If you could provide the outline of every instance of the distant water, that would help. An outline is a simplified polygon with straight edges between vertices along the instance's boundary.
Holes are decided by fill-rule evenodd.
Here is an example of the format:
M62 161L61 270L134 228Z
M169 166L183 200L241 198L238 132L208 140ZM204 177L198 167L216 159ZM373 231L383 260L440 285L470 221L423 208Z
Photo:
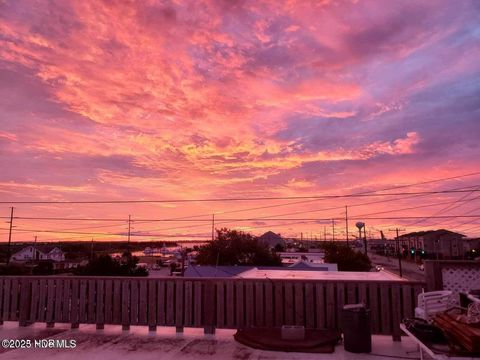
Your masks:
M174 252L172 251L179 250L183 248L192 248L195 246L201 246L207 244L207 242L189 241L185 241L187 242L178 242L176 243L180 245L178 246L167 246L168 251ZM142 256L146 256L146 254L144 253L144 249L139 251L133 251L131 255L139 257ZM121 256L123 252L115 252L110 254L112 257ZM154 254L148 254L147 256L151 256L158 257L164 256L160 253L156 253ZM145 248L149 247L150 246L146 245ZM155 248L158 249L160 248Z

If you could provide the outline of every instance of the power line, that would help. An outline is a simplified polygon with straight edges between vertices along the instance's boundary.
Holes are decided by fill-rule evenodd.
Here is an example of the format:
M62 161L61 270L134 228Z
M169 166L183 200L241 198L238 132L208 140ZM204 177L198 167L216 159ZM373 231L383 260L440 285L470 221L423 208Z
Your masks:
M452 210L459 207L460 206L466 201L472 201L479 198L480 197L477 197L473 199L465 199L467 198L471 195L473 194L473 189L472 192L466 194L456 201L449 205L433 213L432 215L436 215L446 212L444 211ZM409 226L413 226L431 219L431 217L429 216L425 218L418 221L416 221L411 224L409 224ZM462 203L456 206L455 207L456 202L457 204L458 202ZM477 189L474 190L478 190L478 187Z
M480 174L480 172L470 174L446 178L432 180L386 188L377 191L384 191L401 188L416 186L448 180ZM298 201L285 204L278 204L266 206L220 212L220 214L232 213L257 210L260 209L273 208L283 206L287 206L296 204L314 202L319 200L315 200ZM420 194L418 195L408 196L398 199L388 199L377 201L351 205L351 207L354 207L372 204L387 202L422 196L427 196L430 194ZM286 215L301 213L318 212L342 208L340 207L333 207L329 208L306 211L281 214ZM106 226L96 226L77 228L63 229L66 230L78 230L82 229L114 227L118 225L108 225ZM197 225L193 225L162 229L155 229L158 230L172 230L182 228L191 228L204 226L204 224ZM193 216L189 216L177 218L170 218L177 220L200 217L206 215L195 215ZM145 220L141 220L136 223L146 223L151 221ZM113 221L126 221L123 219L107 219ZM100 220L93 218L88 219L93 221L97 220L102 221L105 219ZM366 191L362 194L370 193L375 191ZM460 190L466 188L458 188L450 190ZM224 220L223 224L228 223ZM71 220L75 218L68 218Z
M58 221L86 221L109 222L127 222L130 221L123 218L93 218L89 217L81 218L59 217L33 217L15 216L14 219L23 220L35 220ZM135 223L169 222L211 221L211 219L192 219L195 217L207 216L208 214L200 215L161 219L141 219L135 220ZM409 196L399 199L389 199L358 204L349 205L349 207L356 207L373 204L395 201L423 196L427 196L432 194L432 192L424 192L420 193L413 193L415 196ZM299 214L328 211L329 210L344 209L344 206L337 206L328 208L294 212L272 215L275 216L279 216ZM478 188L474 190L467 190L473 186L444 190L441 192L444 193L469 192L470 194L475 191L480 191L480 186L474 185ZM399 211L444 204L450 204L452 201L448 201L446 202L436 203L429 205L424 205L416 207L407 208L397 210ZM243 211L249 211L253 209L243 209L241 210L215 213L216 215ZM258 217L255 219L261 219L270 217L270 216ZM462 199L458 199L453 201L455 203ZM0 216L0 218L10 218L5 216ZM474 199L463 200L464 201L469 201ZM389 210L388 212L396 211L394 210Z
M367 216L381 214L395 212L408 210L412 210L429 207L447 204L457 203L459 201L457 200L455 201L449 201L434 203L429 204L410 207L397 209L388 210L371 213L357 215L357 217ZM427 217L431 219L431 216ZM420 219L425 219L425 217L424 217ZM470 201L468 200L463 200L466 201Z
M414 195L427 194L461 193L470 192L479 192L480 189L476 190L449 190L433 191L411 192L385 193L355 193L343 195L323 195L301 196L277 197L261 197L239 198L221 198L199 199L185 199L163 200L108 200L103 201L99 200L95 201L10 201L0 201L0 204L120 204L143 203L174 203L197 202L222 202L245 201L259 201L282 200L307 199L318 199L316 200L361 197L392 196Z
M394 199L388 199L376 201L366 202L358 204L350 205L350 207L357 207L367 205L382 203L396 201L406 199L421 197L430 195L421 194L423 195L404 196L406 197ZM342 209L342 206L338 206L336 207L332 207L321 209L302 211L293 212L280 214L276 214L276 216L280 216L300 214L316 212L321 212L331 210ZM173 230L189 228L202 227L206 224L198 224L196 225L178 226L174 227L151 229L154 231L158 231ZM216 224L228 224L230 221L223 221ZM269 216L263 217L256 217L256 220L261 220ZM457 189L466 189L464 187ZM471 186L466 188L471 188Z
M433 194L444 193L467 192L472 193L472 191L456 191L466 188L458 188L460 189L455 189L440 191L401 193L404 194L414 195L412 196L408 196L398 199L388 199L351 205L351 207L394 201L422 196L427 196ZM278 204L266 206L219 212L222 214L249 211L260 209L271 208L318 201L325 198L325 196L317 197L313 200L308 200L292 202L287 204ZM386 191L396 189L415 186L460 178L480 174L480 172L458 176L438 179L386 188L382 189L376 191ZM198 224L186 226L151 230L148 231L167 230L171 230L183 228L203 227L206 224ZM298 213L319 212L341 208L343 207L333 207L329 208L306 211L294 213ZM124 222L124 219L104 219L88 218L87 221L117 221ZM70 229L82 229L112 227L122 225L120 224L114 224L116 225L96 226ZM375 191L369 191L361 193L356 193L342 196L352 196L365 195L369 193L374 193ZM178 220L189 218L200 217L206 215L196 215L179 218L172 218L171 220L177 219ZM141 222L146 223L151 221L156 222L155 220L137 220L137 224ZM377 194L375 196L392 195L392 194ZM292 198L299 198L297 197L284 197L281 199ZM228 223L226 220L217 224ZM287 226L290 224L280 224L280 226ZM107 235L112 235L116 236L118 234L104 234ZM261 220L263 218L254 218L257 220ZM67 220L71 220L76 218L68 218ZM264 199L273 199L271 198L261 198ZM339 197L336 194L334 198ZM220 201L224 199L215 199ZM166 221L171 219L162 219ZM319 221L317 219L310 221ZM284 216L288 214L280 214ZM395 195L402 195L400 194L393 194ZM31 219L38 219L32 217ZM277 219L281 221L284 219Z
M57 233L69 233L80 234L101 235L124 236L126 233L106 233L84 232L53 230L29 229L17 229L17 231L42 232ZM344 220L344 218L338 217L336 218L272 218L262 219L262 221L310 221L314 222L321 221ZM354 220L396 220L415 219L424 218L420 216L408 216L386 217L375 217L363 216L361 217L355 216L348 218ZM434 216L433 218L443 218L447 219L452 218L480 218L480 214L476 214L474 215L450 215ZM257 218L242 218L240 219L224 219L225 221L232 222L236 221L241 222L250 222L257 221ZM133 233L132 236L156 236L159 234L137 234Z

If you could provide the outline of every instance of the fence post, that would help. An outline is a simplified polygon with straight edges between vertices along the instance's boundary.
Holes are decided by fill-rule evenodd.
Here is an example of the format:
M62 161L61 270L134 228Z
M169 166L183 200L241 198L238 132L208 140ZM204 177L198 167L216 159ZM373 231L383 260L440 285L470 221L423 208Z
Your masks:
M437 261L431 260L426 260L425 263L425 279L427 291L443 290L442 268L441 263Z
M215 299L215 284L213 280L206 280L204 292L203 302L204 306L204 334L215 334L215 306L216 308Z
M31 304L30 305L31 295L31 281L22 278L21 282L19 312L19 326L23 327L29 325L27 320L29 319L29 315Z
M400 284L393 284L391 289L392 293L392 335L393 341L401 341L401 335L400 324L402 320L401 317L401 309L400 288Z

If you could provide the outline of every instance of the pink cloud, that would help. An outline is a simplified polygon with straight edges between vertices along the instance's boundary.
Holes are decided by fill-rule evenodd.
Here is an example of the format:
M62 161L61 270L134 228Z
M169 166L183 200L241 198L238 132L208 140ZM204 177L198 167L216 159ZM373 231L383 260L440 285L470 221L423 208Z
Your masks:
M478 90L478 26L469 3L436 2L397 3L390 6L358 1L214 2L207 1L85 2L53 1L24 4L13 1L0 2L0 77L5 70L0 90L0 142L7 144L0 149L0 164L15 162L18 166L6 169L0 177L5 197L74 198L78 196L122 198L126 196L150 198L268 195L303 195L380 186L415 179L411 176L428 168L428 178L476 170L476 146ZM187 208L161 208L162 216L229 210L228 205L190 204ZM442 134L450 134L455 141L443 141L442 154L436 150ZM137 213L148 217L153 209L139 205ZM107 210L124 217L122 210L111 207ZM89 208L84 215L102 213ZM444 158L448 170L437 165Z

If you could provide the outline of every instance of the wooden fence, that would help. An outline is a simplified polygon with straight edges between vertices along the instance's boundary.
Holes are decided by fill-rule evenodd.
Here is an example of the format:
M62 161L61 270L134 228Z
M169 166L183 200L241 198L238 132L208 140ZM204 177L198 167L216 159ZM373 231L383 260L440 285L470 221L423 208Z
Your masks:
M239 328L249 326L258 326L303 325L308 328L339 328L342 305L364 302L370 307L373 334L390 334L398 339L400 335L399 323L403 317L412 317L417 297L423 286L422 282L350 281L323 280L319 281L253 279L157 278L80 277L0 277L0 321L18 321L22 327L35 322L45 322L49 327L56 323L70 323L73 328L81 324L97 324L97 328L103 328L104 324L119 324L126 330L131 325L146 325L153 331L158 326L175 326L179 332L185 327L203 327L207 333L213 333L215 328Z

